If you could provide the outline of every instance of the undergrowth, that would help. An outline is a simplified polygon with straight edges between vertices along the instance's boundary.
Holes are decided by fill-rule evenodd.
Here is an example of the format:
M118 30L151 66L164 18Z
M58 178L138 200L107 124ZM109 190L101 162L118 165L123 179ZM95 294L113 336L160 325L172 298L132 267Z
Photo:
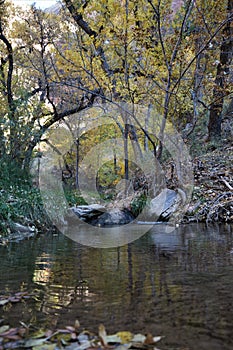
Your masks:
M48 224L48 220L43 210L43 205L39 190L32 185L32 179L29 173L21 169L16 163L2 160L0 160L0 234L5 235L10 232L12 226L15 222L27 225L35 225L39 228L41 228Z

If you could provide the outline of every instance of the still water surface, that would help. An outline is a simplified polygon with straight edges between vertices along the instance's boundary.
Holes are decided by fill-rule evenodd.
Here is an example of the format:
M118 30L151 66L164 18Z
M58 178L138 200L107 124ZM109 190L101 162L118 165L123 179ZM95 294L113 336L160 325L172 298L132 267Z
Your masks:
M233 225L209 226L195 224L181 227L169 234L161 234L157 226L135 242L118 248L100 249L87 247L73 241L61 234L45 234L33 239L0 247L0 295L10 292L28 291L34 295L31 299L12 305L8 304L0 310L0 317L12 326L18 326L20 321L39 327L55 328L73 324L77 318L83 327L96 332L100 323L104 323L109 333L124 330L166 336L157 346L162 350L180 349L185 350L228 350L233 349Z

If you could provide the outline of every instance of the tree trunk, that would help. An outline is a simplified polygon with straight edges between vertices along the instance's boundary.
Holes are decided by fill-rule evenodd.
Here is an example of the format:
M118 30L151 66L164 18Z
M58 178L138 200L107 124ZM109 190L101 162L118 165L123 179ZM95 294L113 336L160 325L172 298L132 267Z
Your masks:
M129 135L128 124L125 124L124 141L124 158L125 156L124 163L124 168L125 166L124 172L125 174L124 175L126 180L130 179L129 178L129 165L128 154L129 156L128 151L128 137Z
M75 186L78 191L79 188L79 159L80 161L79 149L80 143L78 138L76 141L76 171L75 182Z
M224 89L226 84L227 77L229 76L229 67L232 59L233 47L233 30L232 26L233 6L233 0L228 0L228 9L227 7L229 21L228 21L222 32L223 36L222 43L220 49L220 57L217 69L215 81L215 85L213 91L213 101L210 107L209 119L208 126L208 140L216 140L221 138L221 115L223 106L224 98L226 94Z

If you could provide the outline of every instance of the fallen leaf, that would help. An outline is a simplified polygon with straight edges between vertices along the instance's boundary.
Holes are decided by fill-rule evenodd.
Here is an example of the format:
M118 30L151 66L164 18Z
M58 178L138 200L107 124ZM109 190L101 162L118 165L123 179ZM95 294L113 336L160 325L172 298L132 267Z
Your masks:
M107 344L112 343L116 344L115 343L121 344L122 342L120 337L118 336L116 335L118 334L114 334L112 335L107 335L105 339L106 339Z
M14 335L16 335L18 332L18 328L11 328L6 331L2 333L1 334L2 337L8 337Z
M4 347L3 349L5 350L12 349L10 350L15 349L22 349L24 346L24 342L22 340L18 340L16 341L12 341L4 343Z
M123 344L129 343L132 340L133 336L134 335L130 332L126 331L122 331L115 334L119 337L120 337L122 345Z
M45 337L48 338L50 338L51 337L53 333L52 330L47 330L45 333Z
M65 328L66 329L58 329L56 333L67 334L68 334L71 332Z
M42 329L37 330L39 331L34 332L32 336L33 338L34 339L41 338L46 336L46 332Z
M23 338L19 335L15 334L11 335L10 335L4 338L8 339L6 340L20 340Z
M80 345L78 342L72 343L72 344L67 346L65 349L68 350L85 350L91 348L91 343L88 341Z
M146 336L146 338L143 343L146 345L152 345L154 343L153 336L151 333L148 333Z
M122 344L114 348L114 350L128 350L132 345L132 343L127 343L129 344Z
M162 336L155 336L157 337L153 337L154 344L155 343L159 341L164 337Z
M19 298L12 296L14 297L9 297L9 301L13 303L16 303L21 301L21 298Z
M78 344L80 343L75 342L69 345L64 349L68 350L77 350L80 345Z
M20 329L19 327L18 333L21 337L25 336L25 335L27 331L27 329L21 327Z
M144 342L145 345L152 345L161 340L162 338L162 336L152 337L154 336L150 333L149 332L146 336L146 338Z
M75 327L71 326L66 326L65 328L69 331L73 333L74 331L75 333Z
M40 339L30 339L25 342L24 345L25 348L35 347L43 344L47 341L47 338L42 338Z
M67 343L68 340L69 342L71 338L68 339L67 341L63 338L60 338L60 342L62 346L67 346L68 345L68 341Z
M57 345L55 344L41 344L43 345L35 346L31 349L36 350L55 350Z
M88 341L89 339L88 335L83 333L80 333L77 337L77 339L79 342L80 343Z
M8 325L3 325L5 326L1 326L0 329L0 334L2 337L2 334L9 330L10 326Z
M74 331L72 334L71 332L71 338L72 340L76 340L77 339L77 335Z
M100 338L101 344L106 347L107 345L107 334L105 328L103 324L100 324L99 326L99 330L98 334Z
M3 299L1 300L0 301L0 306L2 306L8 303L9 301L9 299Z
M58 341L62 342L63 345L71 340L71 333L67 331L66 332L62 332L58 331L60 332L56 332L56 334L54 334L51 338L52 341Z
M133 337L132 342L140 343L144 343L144 342L146 338L146 336L141 334L135 334Z
M79 320L75 320L75 322L74 327L76 331L77 331L80 326Z

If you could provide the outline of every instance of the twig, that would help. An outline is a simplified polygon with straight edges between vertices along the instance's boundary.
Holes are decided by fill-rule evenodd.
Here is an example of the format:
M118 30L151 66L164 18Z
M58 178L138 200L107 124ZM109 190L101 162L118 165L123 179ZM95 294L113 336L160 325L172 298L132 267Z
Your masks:
M221 180L226 186L229 190L233 191L233 187L222 177L220 177Z

